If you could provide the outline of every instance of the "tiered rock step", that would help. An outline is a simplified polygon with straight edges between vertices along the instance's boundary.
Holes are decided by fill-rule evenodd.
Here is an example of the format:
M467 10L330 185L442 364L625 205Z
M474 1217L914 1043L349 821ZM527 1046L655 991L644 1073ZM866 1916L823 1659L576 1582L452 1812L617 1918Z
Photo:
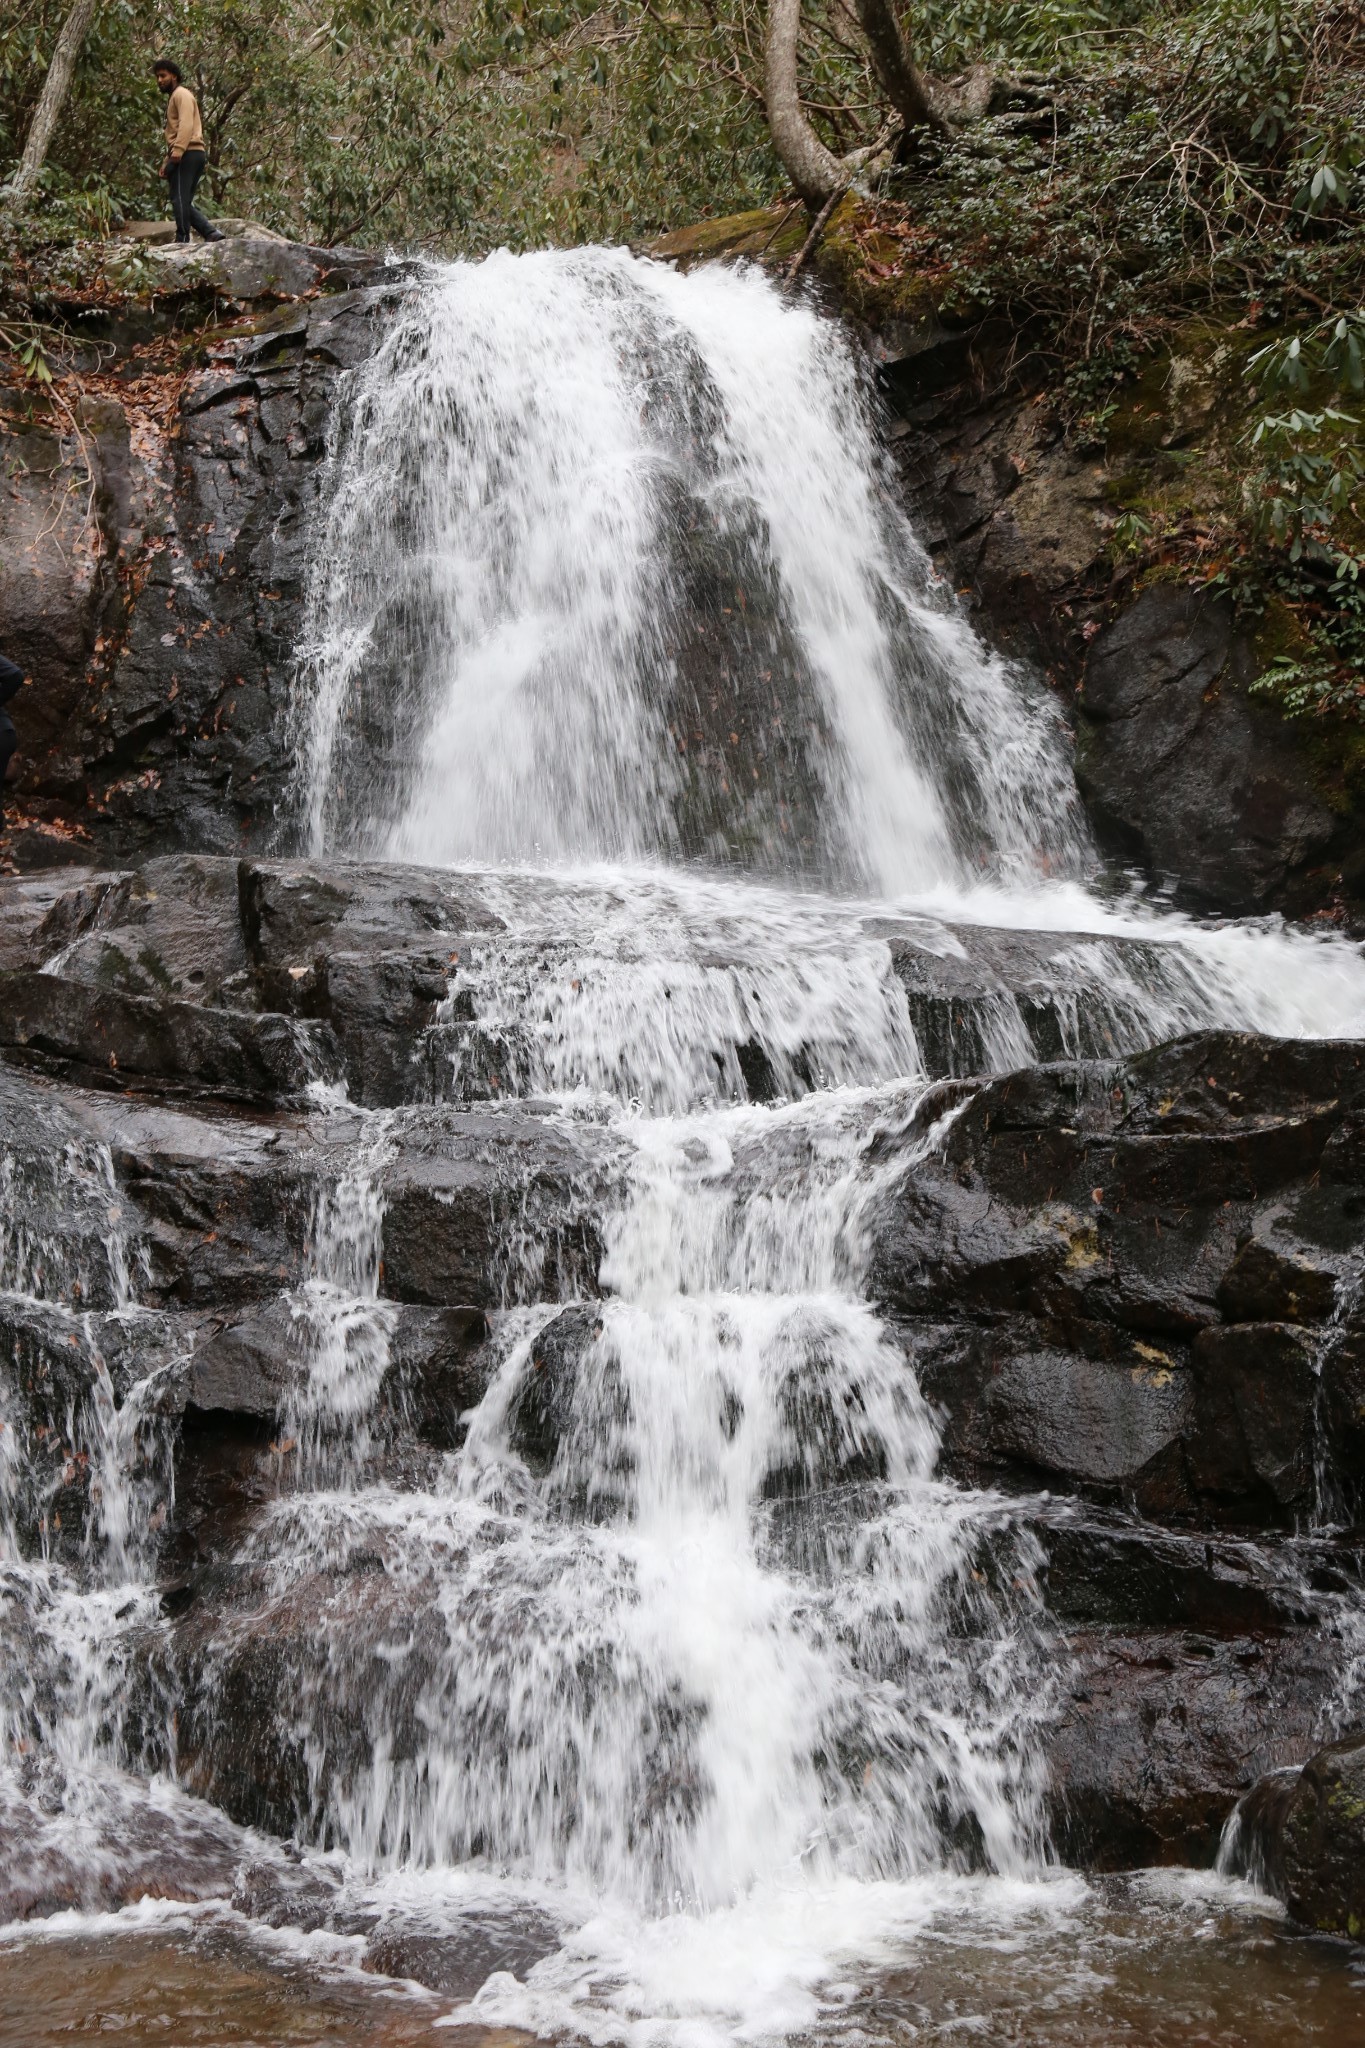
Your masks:
M88 874L64 889L42 876L0 882L0 1057L99 1087L166 1090L247 1102L299 1100L313 1082L344 1082L352 1101L374 1107L421 1100L487 1100L519 1093L515 1077L528 1064L515 1028L491 1031L467 996L448 1004L456 964L507 930L479 876L386 865L167 856L124 874ZM1117 1056L1153 1042L1153 1014L1176 1030L1207 1019L1207 1005L1178 946L1147 939L1004 929L908 918L851 920L850 938L882 940L905 993L925 1072L933 1079L1006 1071L1042 1060ZM780 1092L774 1054L760 1039L716 1042L709 1052L738 1100L772 1101ZM546 881L547 899L565 886Z
M1046 1600L1074 1666L1050 1744L1059 1834L1077 1860L1109 1865L1209 1857L1232 1803L1261 1773L1309 1755L1361 1596L1360 1546L1347 1534L1302 1537L1327 1479L1347 1520L1365 1503L1365 1326L1357 1302L1365 1245L1365 1044L1287 1043L1210 1031L1155 1049L1096 1056L1094 1039L1053 1063L964 1080L1007 997L1040 1047L1114 977L1115 941L902 923L880 928L926 1044L940 1026L939 1081L907 1118L865 1106L867 1154L884 1187L871 1218L870 1293L943 1416L945 1472L1014 1491L1041 1544ZM476 877L372 866L178 859L52 891L39 877L0 889L8 967L0 983L0 1154L10 1235L0 1287L14 1289L21 1259L43 1266L42 1302L0 1294L4 1408L27 1438L28 1491L13 1504L21 1543L79 1561L91 1480L67 1434L102 1360L119 1395L159 1366L159 1409L175 1437L177 1505L163 1556L173 1649L188 1671L230 1623L239 1692L262 1707L288 1671L289 1614L228 1565L235 1544L281 1483L277 1418L298 1359L282 1294L305 1277L316 1194L353 1166L366 1119L311 1080L344 1078L355 1101L388 1106L383 1281L395 1323L381 1435L394 1480L433 1469L487 1383L504 1304L565 1301L536 1354L527 1457L552 1455L556 1376L575 1372L601 1290L599 1232L630 1158L627 1133L536 1101L431 1104L427 1044L455 954L503 931ZM215 1732L181 1721L185 1755L199 1742L202 1782L241 1817L292 1825L270 1791L291 1782L265 1731L290 1724L253 1711L250 1754L218 1755ZM728 1176L738 1198L801 1172L797 1132L777 1118L742 1120ZM373 1612L385 1612L384 1565L367 1556L295 1595L300 1631L362 1571ZM135 1316L116 1313L106 1246L111 1203L144 1259ZM1133 981L1162 964L1117 947ZM923 1139L948 1108L958 1111L926 1158Z

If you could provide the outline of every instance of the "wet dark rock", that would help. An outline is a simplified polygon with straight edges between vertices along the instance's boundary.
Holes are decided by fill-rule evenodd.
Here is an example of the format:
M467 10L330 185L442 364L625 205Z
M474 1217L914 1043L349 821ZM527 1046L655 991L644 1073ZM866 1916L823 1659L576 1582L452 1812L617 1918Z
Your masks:
M93 870L74 867L42 870L32 874L0 875L0 968L12 968L41 963L31 961L30 950L33 936L56 901L74 892L93 875Z
M572 1424L575 1393L585 1351L600 1341L603 1326L596 1305L585 1304L568 1307L544 1326L529 1348L522 1375L508 1408L508 1443L536 1475L543 1476L554 1463L562 1439Z
M394 1395L419 1439L439 1450L457 1449L465 1438L468 1412L476 1406L487 1389L492 1363L488 1348L489 1322L483 1309L453 1307L430 1310L406 1306L399 1311L390 1339Z
M990 1391L990 1443L996 1456L1052 1474L1135 1495L1152 1491L1152 1472L1178 1444L1190 1425L1192 1401L1187 1375L1159 1365L1097 1361L1061 1351L1042 1351L1009 1356L993 1380Z
M0 1298L0 1386L4 1394L6 1448L18 1451L17 1481L8 1504L15 1533L27 1554L38 1554L45 1545L59 1559L79 1557L87 1535L91 1503L89 1447L78 1424L97 1380L90 1335L77 1317L16 1298Z
M1145 1035L1125 994L1125 984L1182 995L1190 991L1189 975L1177 947L1138 939L955 925L932 926L923 920L865 920L864 929L888 943L894 973L902 983L926 1070L934 1076L970 1075L1023 1065L1026 1061L1110 1057L1143 1043Z
M1246 695L1258 668L1251 647L1236 634L1229 598L1165 583L1151 586L1092 643L1078 706L1076 775L1097 824L1115 852L1179 883L1193 900L1241 914L1292 903L1312 873L1340 863L1347 845L1342 821L1313 782L1277 708Z
M84 425L85 455L50 429L12 426L0 556L7 568L0 595L11 655L36 675L15 706L24 763L18 797L30 819L84 835L77 846L117 860L187 846L234 853L270 841L283 805L292 762L278 735L286 728L293 653L299 639L307 549L320 514L323 459L338 377L376 346L402 281L398 278L249 319L213 336L209 363L182 386L178 420L140 413L130 434L130 413L112 399ZM228 249L238 297L287 288L282 263L317 281L319 260L341 277L346 263L274 242L214 245L211 265ZM222 287L206 274L192 281L208 307ZM93 494L82 472L88 456L96 478Z
M306 1277L313 1218L319 1192L350 1167L363 1126L352 1111L268 1117L194 1112L138 1096L117 1097L50 1083L0 1066L0 1108L12 1117L5 1135L17 1184L38 1225L50 1226L49 1249L42 1255L59 1297L101 1308L113 1305L106 1243L112 1205L139 1271L139 1297L151 1306L205 1309L229 1316L237 1307L273 1300ZM621 1142L598 1126L572 1127L510 1106L496 1111L425 1110L409 1112L391 1126L393 1156L379 1174L386 1196L383 1291L392 1301L483 1310L513 1301L565 1298L594 1288L601 1252L596 1221ZM89 1201L76 1203L52 1162L54 1135L63 1128L76 1148L107 1148L107 1168L93 1167Z
M1294 1325L1243 1324L1200 1332L1192 1348L1191 1363L1197 1389L1198 1418L1186 1448L1192 1482L1200 1495L1235 1500L1249 1519L1257 1518L1257 1505L1267 1520L1311 1509L1313 1497L1314 1424L1318 1385L1314 1341Z
M1050 1771L1054 1839L1065 1860L1098 1869L1136 1868L1151 1864L1211 1864L1236 1799L1267 1772L1300 1762L1320 1738L1320 1718L1335 1681L1341 1649L1334 1639L1306 1629L1274 1637L1233 1637L1157 1631L1141 1632L1079 1630L1067 1639L1074 1661L1045 1747Z
M1220 1845L1219 1864L1232 1876L1246 1877L1272 1895L1283 1897L1283 1870L1281 1852L1281 1834L1287 1810L1298 1787L1301 1771L1298 1766L1289 1766L1261 1777L1239 1801Z
M1191 1375L1170 1354L1101 1322L1071 1322L1062 1330L1010 1316L986 1327L938 1323L906 1326L901 1333L922 1389L943 1416L945 1466L965 1477L1021 1485L1081 1490L1093 1499L1133 1502L1151 1515L1179 1514L1190 1506L1182 1446L1195 1418Z
M314 1863L296 1865L279 1858L246 1862L238 1869L232 1891L232 1904L236 1910L257 1923L274 1928L290 1927L305 1933L336 1926L340 1880Z
M303 1839L317 1835L331 1791L371 1766L379 1744L398 1770L422 1757L430 1742L429 1724L449 1647L449 1627L435 1581L384 1569L381 1538L327 1561L317 1560L282 1583L266 1562L234 1556L210 1563L197 1578L197 1598L173 1629L165 1651L165 1678L181 1702L176 1741L183 1783L240 1823ZM321 1720L328 1734L324 1752L309 1745L308 1720ZM402 1684L393 1679L393 1650L402 1645Z
M397 1300L434 1305L460 1303L493 1308L511 1302L564 1299L596 1290L601 1251L598 1222L607 1173L620 1152L619 1140L595 1126L574 1129L510 1105L494 1111L436 1110L423 1114L393 1165L386 1171L385 1290Z
M1365 1506L1365 1325L1357 1317L1345 1331L1331 1335L1323 1349L1323 1427L1331 1473L1342 1488L1347 1508L1360 1520Z
M196 1901L230 1896L243 1847L241 1835L223 1818L207 1811L163 1810L129 1786L126 1797L91 1810L88 1786L70 1782L60 1768L45 1759L14 1779L0 1780L0 1923L46 1919L60 1912L112 1913L148 1898Z
M1266 1816L1273 1846L1266 1862L1292 1917L1318 1931L1365 1940L1365 1736L1357 1734L1323 1748L1310 1758L1286 1794L1272 1802L1279 1811ZM1262 1806L1272 1803L1263 1795Z
M384 1924L370 1936L362 1966L369 1971L417 1982L445 1997L466 2001L473 1998L492 1974L502 1971L522 1979L535 1964L558 1951L561 1932L549 1917L524 1907L519 1912L464 1914L456 1927L433 1931L418 1925Z
M1017 1484L1061 1484L1100 1499L1124 1498L1161 1517L1287 1524L1312 1506L1319 1363L1325 1399L1344 1411L1330 1450L1347 1485L1358 1483L1361 1427L1349 1423L1357 1356L1349 1335L1328 1329L1365 1215L1358 1186L1325 1178L1323 1163L1365 1087L1362 1047L1352 1044L1279 1044L1229 1033L1206 1033L1121 1061L1042 1066L981 1085L959 1111L934 1155L918 1162L885 1200L873 1231L873 1293L896 1319L924 1389L945 1413L945 1448L952 1470ZM1266 1304L1292 1309L1293 1321L1224 1323ZM918 1115L923 1130L952 1098L931 1094Z
M1068 444L1055 411L1025 398L982 402L971 340L961 335L944 337L928 349L906 350L902 337L889 334L880 378L895 413L893 447L906 499L920 537L955 589L965 593L982 629L1010 654L1035 664L1059 682L1072 683L1085 648L1080 632L1110 580L1106 543L1110 516L1103 463Z
M346 863L262 862L180 855L157 858L126 874L88 877L53 901L27 934L26 962L97 990L162 1003L195 1003L218 1011L266 1013L258 1025L239 1018L236 1034L286 1045L292 1035L311 1064L301 1080L344 1078L354 1100L391 1105L431 1095L426 1039L469 933L501 929L469 878L429 871ZM164 1043L155 1056L166 1064L133 1067L192 1085L196 1060L203 1090L247 1097L288 1091L241 1073L219 1077L207 1050L179 1055ZM135 1020L151 1013L105 1004L107 1014ZM167 1011L169 1020L194 1036L194 1025L177 1010Z
M1270 1554L1244 1545L1180 1535L1128 1518L1095 1519L1072 1507L1061 1506L1041 1515L1033 1526L1044 1553L1041 1580L1048 1612L1063 1628L1103 1626L1123 1631L1184 1629L1219 1638L1279 1636L1315 1624L1314 1602L1306 1589L1307 1557L1296 1570L1277 1570Z
M1336 1302L1338 1279L1333 1269L1290 1245L1279 1246L1269 1236L1252 1236L1240 1249L1219 1287L1218 1303L1229 1322L1317 1323L1330 1317Z
M463 1440L465 1411L476 1405L488 1384L487 1317L483 1310L463 1307L429 1308L389 1304L389 1367L376 1398L381 1409L393 1409L419 1439L439 1449L453 1449ZM280 1299L216 1330L192 1353L184 1382L185 1404L207 1415L246 1417L267 1424L275 1422L287 1394L307 1376L309 1336L295 1303Z
M197 1094L233 1101L264 1102L301 1097L313 1082L335 1082L342 1068L339 1051L327 1025L281 1016L208 1008L158 997L132 995L49 974L12 970L0 973L0 1056L88 1087Z
M196 1349L190 1361L185 1386L186 1404L206 1413L247 1416L273 1422L285 1392L297 1381L299 1341L288 1302L271 1302L251 1316L218 1329Z
M263 995L281 1002L306 979L297 970L312 971L319 960L333 953L383 954L408 944L449 957L449 948L468 932L501 930L503 921L487 908L472 878L447 871L356 862L250 861L240 868L241 910L245 942Z
M194 1321L151 1313L76 1313L62 1303L37 1301L20 1294L0 1293L0 1426L18 1455L6 1513L24 1555L45 1554L68 1563L79 1563L97 1537L104 1421L137 1388L138 1440L130 1448L144 1471L152 1471L168 1455L183 1397L180 1364L197 1327Z
M349 1089L357 1100L379 1104L398 1103L428 1094L422 1037L434 1021L468 934L502 928L469 879L440 872L346 863L321 864L244 862L239 881L243 937L260 1000L268 1006L327 1020L341 1043Z
M989 321L969 335L945 335L930 321L911 339L895 321L875 337L881 380L893 411L892 448L919 535L989 641L1047 674L1075 728L1077 781L1099 837L1109 852L1171 882L1190 905L1234 914L1271 909L1302 917L1345 902L1357 913L1365 886L1365 839L1357 771L1350 751L1306 721L1286 722L1275 702L1248 694L1265 661L1252 633L1235 625L1226 596L1162 579L1139 589L1112 551L1113 520L1137 476L1160 485L1164 442L1139 456L1122 434L1107 456L1078 444L1045 394L1015 380L1016 331ZM1143 435L1158 431L1163 412L1177 444L1204 438L1226 395L1210 389L1208 367L1223 351L1203 323L1151 374L1160 386L1133 409Z
M98 987L240 1009L255 1006L239 910L240 877L236 861L177 854L153 860L129 874L91 878L57 899L29 940L28 963Z

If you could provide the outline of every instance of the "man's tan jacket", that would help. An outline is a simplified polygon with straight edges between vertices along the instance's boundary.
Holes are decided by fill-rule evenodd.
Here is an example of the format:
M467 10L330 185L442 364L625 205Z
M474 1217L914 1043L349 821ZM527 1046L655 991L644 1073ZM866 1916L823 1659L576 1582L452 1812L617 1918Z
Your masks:
M171 160L178 161L188 149L205 149L201 116L196 99L187 87L180 83L173 91L168 102L166 124L166 140Z

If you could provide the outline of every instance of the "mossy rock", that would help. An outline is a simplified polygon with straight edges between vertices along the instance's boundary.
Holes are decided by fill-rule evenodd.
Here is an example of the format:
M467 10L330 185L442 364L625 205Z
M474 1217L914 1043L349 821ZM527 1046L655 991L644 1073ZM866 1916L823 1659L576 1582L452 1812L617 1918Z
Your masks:
M1365 1736L1357 1735L1323 1748L1305 1766L1286 1808L1280 1841L1285 1899L1293 1916L1307 1926L1357 1941L1365 1935Z
M675 262L685 268L692 264L729 258L746 258L775 265L796 256L805 240L810 223L800 205L777 205L697 223L649 242L646 253L662 260Z

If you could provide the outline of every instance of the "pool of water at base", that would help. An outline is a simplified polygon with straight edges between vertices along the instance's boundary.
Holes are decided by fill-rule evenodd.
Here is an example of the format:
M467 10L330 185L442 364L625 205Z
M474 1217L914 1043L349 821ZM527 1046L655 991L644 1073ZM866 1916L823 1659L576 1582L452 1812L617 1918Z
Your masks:
M518 1980L495 1975L470 2003L358 1968L362 1944L338 1935L267 1931L227 1909L148 1901L115 1916L69 1915L0 1932L0 2048L48 2048L98 2036L183 2048L399 2048L520 2048L540 2041L713 2046L721 2041L861 2048L970 2043L992 2048L1278 2048L1365 2043L1365 1952L1291 1930L1277 1905L1245 1886L1192 1872L1155 1872L1089 1881L1065 1874L1034 1885L939 1880L913 1904L902 1887L869 1887L875 1934L841 1959L832 1943L816 1976L803 1984L796 1954L807 1946L810 1895L794 1900L791 1952L785 1959L744 1954L744 1916L711 1915L709 1928L679 1916L640 1930L646 1955L638 1972L615 1949L625 1929L585 1928Z

